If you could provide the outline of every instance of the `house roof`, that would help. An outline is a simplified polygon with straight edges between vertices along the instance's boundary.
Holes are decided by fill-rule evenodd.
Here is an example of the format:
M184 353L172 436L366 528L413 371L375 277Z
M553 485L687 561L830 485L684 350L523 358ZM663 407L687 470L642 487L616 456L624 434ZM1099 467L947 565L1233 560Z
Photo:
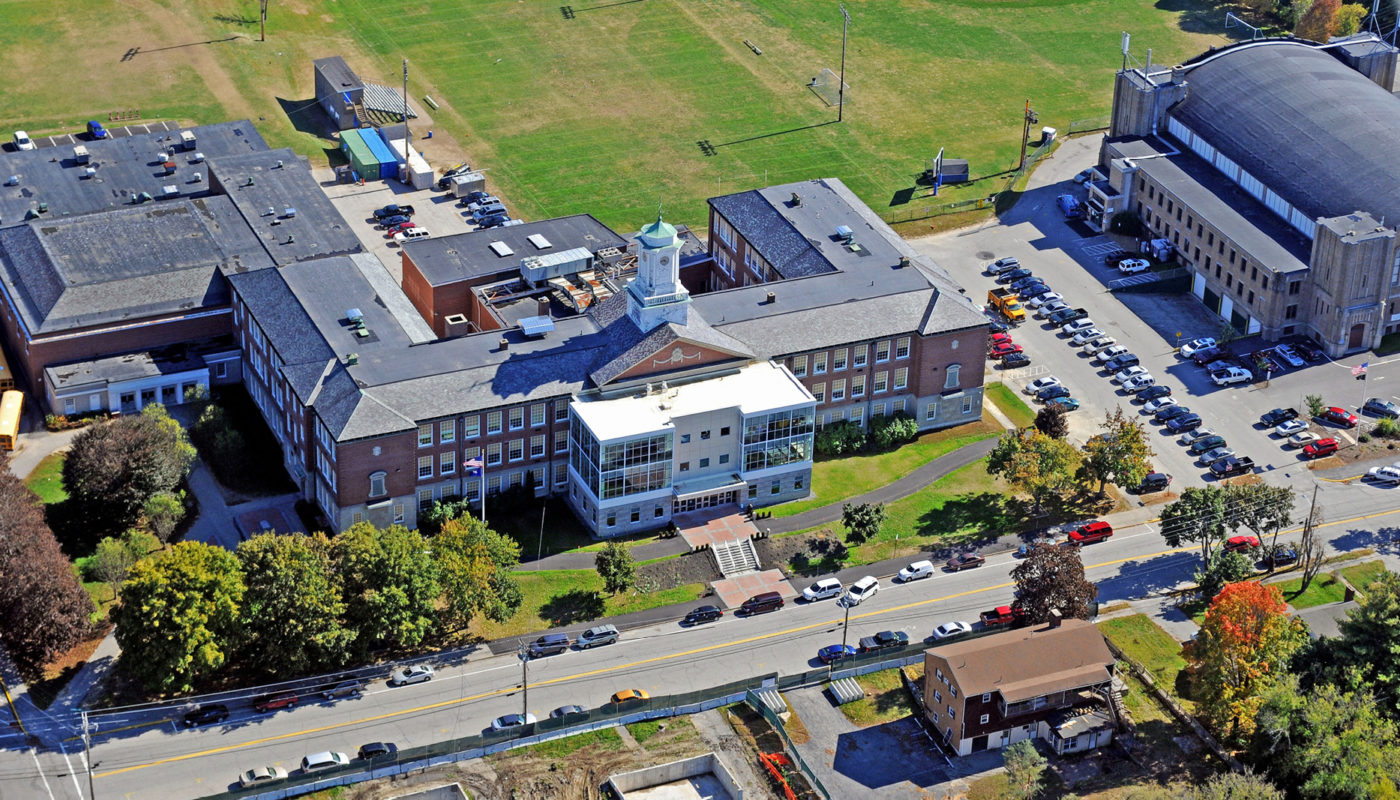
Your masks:
M348 65L341 56L331 56L313 60L314 69L321 74L329 83L333 87L340 91L351 91L355 89L363 88L363 82L358 76Z
M1115 660L1103 637L1093 625L1083 620L1066 620L1056 629L1045 625L1008 631L932 648L929 654L945 659L952 674L950 678L965 695L999 692L1006 703L1018 702L1058 691L1072 689L1107 680Z
M687 341L732 354L736 358L751 359L755 353L743 342L710 326L698 313L688 313L685 324L663 323L644 335L627 315L628 297L626 292L612 296L595 312L594 321L608 331L607 345L600 349L595 361L597 365L589 376L595 386L602 387L669 345L679 341Z
M1400 221L1400 159L1396 158L1395 132L1400 129L1400 100L1314 44L1293 40L1265 40L1240 44L1208 55L1186 66L1187 96L1167 112L1313 220L1363 210L1391 221Z
M362 249L357 236L321 189L303 159L289 148L224 156L208 160L210 170L274 262L283 265L320 257L356 253Z
M479 230L404 242L403 251L430 285L437 286L519 270L523 258L582 247L595 254L607 248L626 249L628 241L587 213L505 227ZM503 242L511 251L511 255L501 256L491 246L497 242ZM550 247L542 250L531 240L531 236L542 236Z

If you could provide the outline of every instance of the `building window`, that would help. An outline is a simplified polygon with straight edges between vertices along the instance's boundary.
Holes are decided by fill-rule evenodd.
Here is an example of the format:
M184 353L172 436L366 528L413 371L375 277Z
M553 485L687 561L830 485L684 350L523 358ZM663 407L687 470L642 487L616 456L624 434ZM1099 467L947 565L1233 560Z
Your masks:
M936 401L929 404L926 409L926 421L932 421L936 420L938 413L938 404Z
M433 473L433 460L432 456L423 456L418 458L417 465L417 474L419 479L432 477Z
M816 383L812 388L812 393L817 403L820 404L824 402L825 398L826 383Z
M630 511L630 520L633 524L639 522L640 518L640 507L633 507Z
M533 426L543 425L545 421L545 406L542 402L531 405L530 414L530 424Z
M369 494L370 497L379 497L387 494L386 483L386 472L376 472L369 476L370 485Z
M487 426L486 431L488 435L501 433L502 427L502 413L499 411L493 411L488 413L487 418Z
M76 402L74 398L64 398L64 411L65 415L72 415L76 413Z
M954 389L958 387L960 383L959 372L960 374L960 365L954 364L947 367L944 388L946 390Z
M852 348L853 358L853 365L858 368L866 365L868 354L868 345L861 345Z
M554 411L555 409L555 421L566 421L568 418L568 403L563 400L555 401Z
M1290 281L1288 289L1288 294L1291 296L1299 295L1301 291L1302 281ZM1400 259L1397 259L1396 273L1393 273L1393 278L1400 274Z
M606 517L606 527L615 527L616 523L616 512L609 512Z
M688 472L690 468L690 463L687 461L679 463L679 472Z
M896 342L896 348L895 355L897 359L904 359L910 356L911 337L901 337Z
M1255 294L1253 290L1249 290L1248 294L1247 303L1252 305L1254 301Z
M888 361L890 357L890 340L884 340L877 343L876 348L876 363L883 363Z
M430 487L419 489L417 495L419 507L420 509L425 507L433 501L433 489Z
M935 702L942 702L941 691L935 690L934 696Z
M722 426L720 429L720 437L726 437L730 435L731 430L729 426Z
M863 425L864 408L860 406L855 406L850 411L850 421L858 425Z
M982 702L987 703L991 701L991 693L984 693L982 696Z
M455 442L456 425L455 421L444 421L439 424L439 439L440 443L446 444Z
M1267 274L1261 278L1260 285L1261 290L1268 290L1269 280Z
M822 352L813 355L813 374L824 374L827 370L827 352Z
M807 356L801 355L793 358L792 367L793 374L797 377L804 377L807 373Z
M524 439L514 439L509 442L508 458L510 462L522 461L524 452Z
M893 388L896 390L902 390L907 387L908 371L908 367L902 367L895 370L894 377L894 384Z
M698 469L704 469L710 467L710 458L699 458Z
M802 490L805 485L805 481L804 476L799 475L794 478L794 490Z
M660 518L664 516L664 511L662 506L658 505L653 508L653 518Z
M778 495L781 490L781 485L780 481L775 480L770 487L770 495Z
M711 431L707 429L700 432L700 436L701 440L709 440L711 437Z
M396 524L402 524L405 520L405 508L404 504L394 504L393 509L393 522Z
M842 402L845 398L845 390L846 382L843 378L832 382L831 398L832 402Z
M846 369L847 361L847 350L844 348L834 351L832 361L832 371L840 371ZM1397 260L1397 270L1400 270L1400 260ZM1400 278L1397 278L1397 282L1400 282Z
M720 454L718 463L722 465L729 463L730 458L729 454Z
M872 393L882 393L887 390L888 372L884 371L880 371L875 374L872 389Z
M955 711L950 704L947 708L948 715L950 719L955 719L956 715Z
M501 464L502 460L502 448L500 442L489 444L487 450L487 457L486 462L488 466L493 466Z
M973 397L965 397L962 406L962 412L964 415L972 413L974 409Z
M1298 315L1298 304L1294 304L1286 307L1285 312L1285 319L1290 319L1288 320L1296 319Z
M980 717L980 724L987 724L989 721L989 714L982 714Z
M439 473L443 475L455 474L456 456L455 452L448 451L439 453Z
M1233 275L1234 274L1230 273L1225 276L1226 277L1225 284L1227 288L1233 288Z
M681 444L686 444L690 443L691 439L691 434L685 433L686 434L681 434L680 441Z
M465 418L464 422L465 434L466 438L474 438L478 436L480 432L480 419L479 415L473 415Z
M514 407L509 410L509 426L511 430L521 430L524 426L524 407Z
M851 396L853 399L863 397L865 393L865 375L856 375L851 380Z
M530 450L530 454L532 458L543 456L545 451L545 437L542 433L531 437Z
M429 424L423 424L418 426L418 446L421 447L431 446L433 443L433 426L430 422Z
M559 430L554 433L554 452L561 453L568 451L568 430Z
M758 492L758 488L756 484L750 484L747 488L748 499L753 499L757 497Z

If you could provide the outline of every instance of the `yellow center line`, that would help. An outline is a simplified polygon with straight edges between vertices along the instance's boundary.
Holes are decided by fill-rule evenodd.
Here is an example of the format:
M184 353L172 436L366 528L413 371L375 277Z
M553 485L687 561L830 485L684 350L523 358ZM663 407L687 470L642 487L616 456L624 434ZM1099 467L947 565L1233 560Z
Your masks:
M164 718L152 721L137 723L116 728L106 729L101 731L101 735L107 735L138 728L155 726L164 724L171 721ZM80 740L82 735L75 735L62 740L66 742Z
M401 717L412 714L455 706L489 697L514 693L519 687L511 686L464 697L339 723L322 726L209 749L98 773L94 777L102 778L152 767L246 748L277 741L301 737L346 727ZM542 687L607 674L794 634L839 623L839 618L666 655L656 656L628 663L540 681L531 686ZM862 619L893 613L1014 586L1014 581L997 584L855 615L851 619ZM1194 546L1176 548L1085 565L1087 570L1194 550ZM1321 524L1319 528L1399 513L1397 509Z

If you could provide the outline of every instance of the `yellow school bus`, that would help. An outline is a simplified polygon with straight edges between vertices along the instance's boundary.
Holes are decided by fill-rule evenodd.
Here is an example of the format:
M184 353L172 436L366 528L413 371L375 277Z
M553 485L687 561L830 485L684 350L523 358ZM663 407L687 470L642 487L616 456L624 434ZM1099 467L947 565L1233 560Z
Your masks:
M20 391L4 391L0 399L0 450L14 450L17 441L23 398Z

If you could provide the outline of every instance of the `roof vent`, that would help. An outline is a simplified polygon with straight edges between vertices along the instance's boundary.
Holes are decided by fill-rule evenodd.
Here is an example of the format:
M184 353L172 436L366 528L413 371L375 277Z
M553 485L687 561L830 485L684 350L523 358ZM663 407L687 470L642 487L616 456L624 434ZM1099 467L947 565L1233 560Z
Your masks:
M766 302L769 304L774 304L776 301L776 293L773 291L768 291L766 294Z
M89 166L85 168L85 175L87 178L91 178L95 176L97 172L97 168L93 166Z
M276 161L276 165L275 168L280 169L284 167L284 162L280 159Z
M532 234L526 238L534 247L541 250L551 248L552 244L547 238L540 234Z
M490 244L490 249L499 257L504 257L512 255L515 251L502 241L495 241Z
M191 159L190 158L191 163L199 163L205 161L205 155L201 152L195 152Z
M250 187L254 185L254 179L252 176L248 176L245 186Z
M907 256L901 256L898 264L898 268L904 268L910 266L911 262L910 258Z
M499 346L499 349L503 351L508 350L509 344L509 340L505 337L501 337L498 342Z
M272 216L276 214L275 208L271 207L267 207L263 212L262 216Z
M296 215L296 209L292 207L288 207L284 209L284 218L294 218Z
M347 366L354 366L358 364L358 353L351 353L346 356L346 362Z
M285 243L288 244L292 244L294 241L294 235L289 233L289 234Z
M19 175L10 175L5 182L5 186L15 186L19 184Z
M203 179L202 174L198 172L193 173L191 182L196 183L201 183Z
M790 206L797 207L801 206L802 200L800 195L795 192L791 192L791 197Z

